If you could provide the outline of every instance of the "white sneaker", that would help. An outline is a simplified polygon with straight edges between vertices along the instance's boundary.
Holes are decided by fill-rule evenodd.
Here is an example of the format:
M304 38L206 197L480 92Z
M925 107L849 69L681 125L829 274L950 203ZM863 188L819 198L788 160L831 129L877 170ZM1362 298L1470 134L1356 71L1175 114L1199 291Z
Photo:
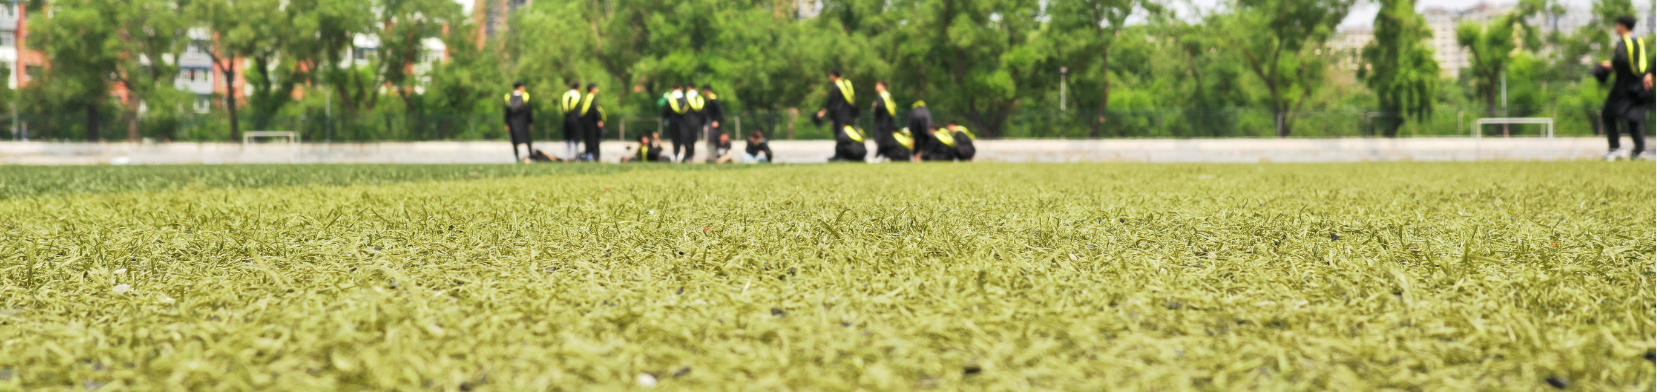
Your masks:
M1610 150L1603 156L1605 161L1615 161L1618 157L1619 150Z
M1648 161L1653 159L1653 155L1652 152L1646 151L1638 154L1630 158L1636 160Z

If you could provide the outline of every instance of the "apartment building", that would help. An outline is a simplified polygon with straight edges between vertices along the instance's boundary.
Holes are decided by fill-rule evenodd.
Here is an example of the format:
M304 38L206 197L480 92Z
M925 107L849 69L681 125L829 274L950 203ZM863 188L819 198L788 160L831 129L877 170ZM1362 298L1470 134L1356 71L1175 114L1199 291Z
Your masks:
M503 36L508 27L507 22L511 14L522 8L530 6L534 0L473 0L472 5L469 11L479 29L478 30L477 44L481 47L492 41L497 40Z
M28 32L28 24L25 15L27 10L16 3L0 3L0 64L7 72L7 84L13 88L19 88L42 75L47 64L42 53L27 48L26 43Z
M1428 40L1444 76L1453 78L1458 77L1462 70L1471 66L1471 55L1456 41L1456 29L1463 22L1490 23L1513 10L1513 4L1483 3L1466 9L1454 10L1438 7L1426 7L1420 11L1430 28L1433 36ZM1360 61L1358 53L1373 40L1373 29L1368 26L1355 26L1341 29L1329 44L1329 48L1342 56L1338 64L1345 69L1356 69ZM1563 13L1538 15L1527 19L1526 23L1545 32L1557 31L1574 32L1593 23L1592 8L1586 5L1565 7ZM1649 6L1638 5L1645 20L1637 27L1636 32L1643 35L1651 34L1653 25L1657 18L1651 15Z

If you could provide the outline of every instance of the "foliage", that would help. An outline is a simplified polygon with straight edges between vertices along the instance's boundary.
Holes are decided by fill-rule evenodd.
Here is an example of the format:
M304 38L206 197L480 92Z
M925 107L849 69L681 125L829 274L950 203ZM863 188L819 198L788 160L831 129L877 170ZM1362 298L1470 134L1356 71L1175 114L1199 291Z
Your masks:
M1248 68L1263 84L1267 91L1266 106L1274 111L1276 128L1279 137L1286 137L1291 133L1293 118L1288 114L1299 109L1324 79L1328 66L1326 57L1311 54L1334 33L1334 29L1344 18L1355 0L1237 0L1235 4L1241 8L1236 14L1228 15L1221 23L1232 24L1233 31L1247 31L1253 33L1229 35L1230 43L1238 47Z
M1384 112L1394 113L1400 117L1413 116L1419 121L1431 113L1437 95L1436 88L1440 78L1440 70L1432 49L1428 44L1432 33L1423 16L1415 10L1415 0L1382 0L1382 7L1374 22L1374 40L1362 50L1363 64L1357 74L1377 96L1379 109ZM1395 137L1402 121L1387 127L1386 136Z
M109 76L123 60L126 47L117 23L110 23L108 16L135 16L120 9L124 3L100 0L61 0L54 16L40 22L36 32L30 35L31 44L55 61L34 95L62 106L81 109L80 113L74 113L79 117L85 140L99 140L109 104L108 99L111 83Z
M704 170L657 166L370 166L21 168L34 175L49 170L114 193L23 196L0 201L0 266L0 389L263 390L524 390L640 388L642 375L668 389L863 390L1353 390L1383 388L1435 390L1526 390L1562 383L1585 390L1650 390L1653 386L1653 290L1652 165L1564 161L1560 163L1399 163L1260 165L831 165ZM515 170L558 177L501 177Z
M1137 14L1148 16L1159 16L1164 10L1160 3L1143 0L1060 0L1050 5L1054 38L1060 41L1055 49L1068 59L1072 68L1082 69L1096 61L1100 69L1099 80L1101 84L1098 111L1104 113L1108 112L1110 99L1110 51L1123 29L1127 27L1128 18Z
M1472 65L1468 70L1472 74L1478 96L1487 108L1487 115L1498 116L1500 90L1502 81L1514 54L1520 46L1535 47L1539 39L1531 27L1522 22L1542 9L1543 0L1523 0L1510 12L1499 17L1490 24L1466 22L1457 27L1457 42L1468 50Z
M797 113L813 111L827 97L826 71L843 68L868 104L875 81L887 80L901 106L925 99L938 120L959 120L988 137L1115 137L1358 136L1348 130L1370 125L1369 111L1404 113L1414 121L1386 123L1385 134L1447 134L1457 132L1455 114L1475 101L1493 114L1503 73L1526 72L1526 79L1509 78L1512 112L1560 117L1562 134L1587 134L1596 129L1582 99L1601 87L1580 83L1587 67L1580 58L1604 54L1609 17L1632 10L1629 0L1596 0L1596 23L1577 32L1539 33L1527 20L1562 10L1557 2L1527 0L1496 24L1463 26L1460 39L1472 50L1475 64L1463 80L1444 80L1435 73L1419 17L1403 0L1387 2L1359 73L1335 63L1329 39L1355 0L1234 0L1198 14L1146 0L824 0L820 9L799 9L810 2L771 0L539 0L516 10L490 40L480 42L479 27L450 0L59 0L27 2L30 7L73 8L65 13L31 12L32 45L54 59L45 77L21 91L19 108L36 138L119 140L125 123L125 139L232 140L242 128L295 130L306 140L408 140L501 138L498 97L515 81L527 81L534 96L552 100L571 82L602 84L601 102L616 118L615 127L655 127L658 96L676 84L712 85L730 113L749 129L764 128L784 137L821 138L831 135ZM241 78L247 83L204 116L189 111L192 97L174 90L177 66L157 59L173 58L198 39L228 74L215 77L222 91ZM122 101L101 95L115 85L129 92ZM1060 108L1060 67L1070 69L1064 83L1066 108ZM555 120L554 105L539 105L543 120ZM439 57L423 50L439 42L448 50ZM538 136L551 137L559 126L537 126ZM372 55L353 49L359 43L378 48Z

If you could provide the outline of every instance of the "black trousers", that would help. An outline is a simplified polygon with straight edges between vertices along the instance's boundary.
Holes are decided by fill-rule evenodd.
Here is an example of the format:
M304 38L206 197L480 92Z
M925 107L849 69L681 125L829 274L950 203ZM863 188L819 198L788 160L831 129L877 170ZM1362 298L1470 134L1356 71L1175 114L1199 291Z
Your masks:
M895 142L890 145L880 146L876 156L884 156L894 162L908 162L911 158L911 153L909 149Z
M685 161L689 161L694 156L695 150L695 143L698 138L699 127L694 128L690 127L680 127L681 129L676 130L672 142L674 156ZM679 155L682 150L684 155Z
M518 150L518 144L525 144L525 153L522 157L528 157L533 153L533 149L531 137L531 133L528 126L519 125L519 126L509 126L509 135L511 139L515 161L519 159Z
M843 161L860 162L864 161L867 154L867 149L864 143L853 141L848 138L837 141L834 157L830 160L837 161Z
M583 136L585 144L585 152L589 159L596 161L600 159L600 143L604 136L605 129L594 124L589 124Z
M956 148L945 145L938 144L934 141L935 145L923 156L923 160L928 161L953 161L956 157Z
M1616 150L1620 148L1621 127L1632 137L1634 146L1630 156L1636 156L1645 151L1645 132L1648 112L1652 109L1648 107L1634 105L1632 100L1608 100L1601 112L1605 133L1607 137L1610 150Z

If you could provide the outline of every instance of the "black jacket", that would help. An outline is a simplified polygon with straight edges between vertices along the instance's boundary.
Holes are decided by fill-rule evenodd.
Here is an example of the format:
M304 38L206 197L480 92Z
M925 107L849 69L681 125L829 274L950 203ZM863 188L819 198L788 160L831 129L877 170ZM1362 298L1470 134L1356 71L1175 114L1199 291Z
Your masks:
M653 140L653 142L649 144L639 146L636 150L634 156L634 161L641 162L659 162L665 160L663 159L661 146Z
M585 129L591 131L600 131L602 127L597 124L606 121L607 117L599 102L589 93L583 100L583 107L579 109L581 122Z
M842 89L838 83L831 83L828 97L823 108L827 111L826 119L838 124L850 124L854 123L857 116L857 107L851 102L847 100L847 95ZM855 90L854 88L851 95L855 95Z
M897 131L896 118L896 107L889 107L885 99L877 95L873 108L874 122L874 130L877 145L881 147L890 147L899 145L893 136L893 132Z
M1625 40L1619 37L1614 44L1610 70L1597 66L1592 72L1601 83L1606 82L1607 78L1614 76L1611 90L1608 94L1607 100L1609 105L1631 100L1637 103L1647 104L1651 103L1652 92L1644 88L1643 81L1644 76L1652 74L1657 65L1652 63L1649 43L1635 47L1636 57L1642 52L1647 58L1645 62L1645 70L1642 72L1636 69L1636 64L1631 63L1630 52Z
M932 117L928 108L924 106L912 108L908 114L908 126L914 141L914 151L926 153L930 152L934 141L930 131L932 128Z
M678 99L678 104L682 106L684 112L674 120L678 125L679 132L673 140L681 143L694 142L700 138L701 128L704 124L702 111L694 108L691 104L691 101L687 93L686 97ZM682 135L689 140L679 140L677 135Z
M711 125L714 122L719 122L723 127L725 120L725 113L721 102L716 95L710 93L705 96L705 104L703 112L706 123Z
M748 142L745 149L746 154L751 155L755 155L760 152L764 152L768 160L774 161L775 157L768 145L768 141L764 140L757 143L753 142Z
M513 105L512 96L509 92L505 97L506 104L503 119L506 124L514 130L523 130L527 131L534 122L534 112L533 103L528 99L527 92L524 97L520 105Z

